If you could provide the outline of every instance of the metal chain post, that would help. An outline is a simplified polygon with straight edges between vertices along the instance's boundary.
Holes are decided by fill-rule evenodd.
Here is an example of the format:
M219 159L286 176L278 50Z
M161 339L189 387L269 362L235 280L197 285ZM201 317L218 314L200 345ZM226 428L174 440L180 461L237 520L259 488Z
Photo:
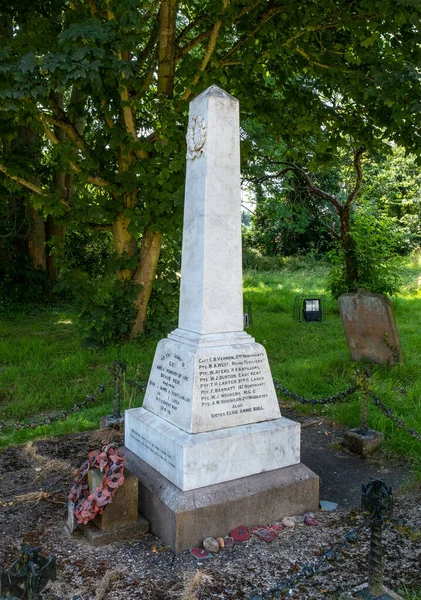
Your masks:
M113 409L113 413L112 417L117 420L121 418L120 402L121 394L121 387L123 378L126 371L126 364L118 360L115 360L109 369L110 373L114 380L114 386Z
M360 400L361 404L360 417L360 429L365 432L369 430L368 423L368 393L370 385L371 372L367 369L360 369L356 371L356 378L357 386L360 392Z
M382 597L384 592L383 578L384 560L383 556L382 535L383 523L386 517L391 516L393 504L392 490L386 486L383 480L378 479L374 479L368 484L362 486L362 510L370 512L371 526L371 532L369 562L369 571L368 596L365 592L363 596L369 600Z

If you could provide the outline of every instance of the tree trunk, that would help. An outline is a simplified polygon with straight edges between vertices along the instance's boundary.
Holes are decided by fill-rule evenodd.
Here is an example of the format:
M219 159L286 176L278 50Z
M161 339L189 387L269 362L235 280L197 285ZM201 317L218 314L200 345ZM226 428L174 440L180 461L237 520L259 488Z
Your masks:
M49 215L47 218L46 230L47 240L47 258L46 262L48 275L49 279L57 279L59 273L59 269L57 265L57 259L63 254L65 233L66 229L64 225L56 223L53 216Z
M131 331L131 338L139 336L145 332L147 312L147 308L156 276L156 272L162 243L162 233L150 231L149 229L145 229L142 240L139 261L139 265L134 275L132 280L134 284L139 284L143 287L139 292L136 299L137 316Z
M46 271L47 267L46 238L45 224L43 216L32 206L28 205L26 210L28 219L30 224L30 229L27 240L28 252L31 258L33 268L37 269L40 268Z
M346 269L347 279L350 282L357 282L359 278L357 266L355 260L355 252L353 240L349 232L350 230L350 207L344 207L344 209L337 211L340 219L340 240L342 249L344 253L345 269Z

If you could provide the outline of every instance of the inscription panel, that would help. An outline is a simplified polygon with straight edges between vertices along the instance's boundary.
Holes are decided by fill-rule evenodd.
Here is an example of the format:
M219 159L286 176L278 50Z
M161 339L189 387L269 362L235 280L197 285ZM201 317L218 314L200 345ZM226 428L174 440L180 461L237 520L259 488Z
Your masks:
M200 402L202 410L212 420L224 419L228 417L236 417L249 414L256 414L265 410L265 405L270 397L264 367L268 364L264 350L252 353L235 353L225 356L214 355L205 357L199 357L197 363L198 384L200 395ZM260 417L255 417L252 421L258 421ZM243 423L243 418L239 419Z
M189 433L198 433L279 418L280 412L266 355L265 349L256 343L208 348L192 348L166 339L158 344L143 405L149 411Z
M148 393L152 393L156 400L155 408L154 412L167 420L177 419L177 413L185 413L186 409L192 403L191 392L191 369L188 368L186 361L177 353L166 349L165 351L156 355L154 367L151 373L148 385L149 386Z
M150 452L158 461L162 461L165 463L172 469L176 469L175 460L173 454L166 449L161 448L159 444L154 440L150 439L144 432L139 432L132 427L130 430L129 436L134 440L138 451L140 450L140 456L147 456Z

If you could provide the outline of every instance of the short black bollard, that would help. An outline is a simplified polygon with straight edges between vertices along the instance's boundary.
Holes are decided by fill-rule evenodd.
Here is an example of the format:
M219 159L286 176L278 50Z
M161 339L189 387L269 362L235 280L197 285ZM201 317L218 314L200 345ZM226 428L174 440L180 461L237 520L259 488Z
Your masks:
M360 394L360 427L346 431L344 437L344 444L350 451L363 457L367 457L377 449L381 444L384 437L382 433L369 428L368 421L368 400L370 392L370 384L371 372L366 368L361 368L356 371L356 386Z
M371 531L369 563L369 577L368 588L358 593L358 597L370 600L388 599L393 598L387 592L384 587L383 580L383 570L384 566L383 561L382 533L383 523L384 519L391 516L393 507L392 489L387 487L384 481L379 479L374 479L369 483L362 486L362 510L366 512L370 513Z

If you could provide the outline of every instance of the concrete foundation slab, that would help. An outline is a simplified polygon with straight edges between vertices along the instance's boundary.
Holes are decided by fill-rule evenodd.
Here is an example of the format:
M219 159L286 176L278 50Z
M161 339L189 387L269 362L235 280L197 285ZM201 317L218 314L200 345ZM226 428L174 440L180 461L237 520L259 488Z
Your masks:
M182 552L192 546L199 546L205 537L222 537L240 524L249 527L272 523L284 517L318 510L319 502L319 477L301 463L295 465L256 474L231 481L184 492L151 467L128 449L124 448L127 468L139 478L139 512L148 520L151 532L157 536L176 553Z

